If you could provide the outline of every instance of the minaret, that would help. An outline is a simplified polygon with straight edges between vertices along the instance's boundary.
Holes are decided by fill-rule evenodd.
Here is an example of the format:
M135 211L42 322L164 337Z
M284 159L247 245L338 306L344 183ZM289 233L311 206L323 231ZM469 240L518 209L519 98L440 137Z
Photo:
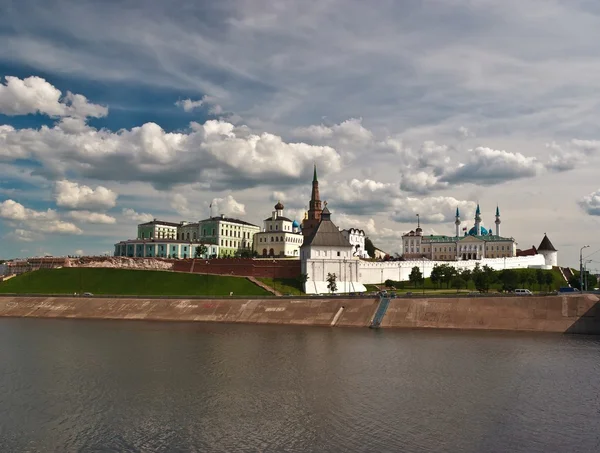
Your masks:
M495 217L496 232L496 236L500 236L500 222L501 224L500 216L499 207L497 206Z
M456 232L456 237L459 237L460 225L461 223L459 209L457 206L455 218Z
M480 237L481 233L481 220L480 207L478 202L475 215L475 235Z
M305 236L309 235L320 223L322 211L317 174L316 164L315 163L312 185L312 189L307 218L303 221L302 231Z
M418 236L421 236L422 234L422 228L420 226L420 215L418 214L416 214L418 221L418 225L416 231L415 231Z

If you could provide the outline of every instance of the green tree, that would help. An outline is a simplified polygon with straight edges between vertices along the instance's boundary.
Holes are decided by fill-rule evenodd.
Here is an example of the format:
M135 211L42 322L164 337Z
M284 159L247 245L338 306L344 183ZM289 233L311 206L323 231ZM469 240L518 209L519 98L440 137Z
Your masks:
M452 281L457 275L457 271L455 267L448 265L450 264L444 264L440 266L441 270L441 278L442 282L446 283L446 287L449 288Z
M545 274L544 270L540 269L536 269L535 272L536 281L538 285L538 290L540 290L541 292L542 287L545 283Z
M432 270L430 275L430 279L431 283L435 285L437 287L439 287L439 285L442 280L442 274L441 265L435 264Z
M297 278L298 283L299 283L301 288L304 288L304 284L306 283L309 278L308 274L306 273L301 273Z
M459 275L455 277L454 277L452 281L452 287L458 290L457 291L457 292L464 287L466 287L466 281Z
M552 286L554 282L554 276L553 272L549 271L545 273L544 278L545 276L545 280L544 282L547 286L548 291L550 291Z
M327 287L331 294L337 291L337 277L335 273L328 273L326 280L328 282Z
M202 244L195 247L195 257L198 258L202 257L207 253L208 249L206 245Z
M460 273L460 277L465 281L466 287L468 287L468 282L472 280L472 271L468 269L463 269Z
M473 271L473 279L476 289L481 292L488 292L490 287L495 279L495 271L487 265L481 268L477 262L475 269Z
M518 287L519 283L519 276L517 272L513 269L505 269L499 272L499 280L502 286L503 291L509 291L507 292L513 291Z
M422 281L423 277L421 271L418 266L414 266L411 271L409 275L409 280L413 285L416 289L418 283Z
M367 252L370 258L375 258L375 248L370 238L366 237L365 240L365 249Z

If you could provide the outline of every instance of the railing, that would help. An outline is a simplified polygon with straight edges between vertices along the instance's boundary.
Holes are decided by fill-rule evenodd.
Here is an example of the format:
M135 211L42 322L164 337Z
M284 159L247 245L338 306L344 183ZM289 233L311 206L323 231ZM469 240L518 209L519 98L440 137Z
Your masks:
M379 328L388 308L390 299L389 300L389 296L380 296L380 301L378 307L371 323L370 328Z

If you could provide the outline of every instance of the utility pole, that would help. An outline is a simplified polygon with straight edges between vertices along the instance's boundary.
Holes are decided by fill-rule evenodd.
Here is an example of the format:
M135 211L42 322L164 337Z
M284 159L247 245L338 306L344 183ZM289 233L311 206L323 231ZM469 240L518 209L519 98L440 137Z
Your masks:
M580 248L580 291L583 291L583 265L582 250L585 248L591 247L588 245L586 245Z

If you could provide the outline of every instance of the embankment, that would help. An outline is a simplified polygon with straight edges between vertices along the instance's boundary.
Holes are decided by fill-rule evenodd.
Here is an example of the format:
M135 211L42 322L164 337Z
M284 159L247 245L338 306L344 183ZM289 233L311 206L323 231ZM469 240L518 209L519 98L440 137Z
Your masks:
M335 326L368 327L380 301L375 298L336 298L190 299L43 297L17 297L5 296L0 298L0 316L13 317L79 318L88 319L129 319L175 321L189 321L330 326L335 319ZM600 334L600 299L594 295L574 295L576 296L460 298L406 298L392 299L381 324L382 328L418 328L500 330Z

